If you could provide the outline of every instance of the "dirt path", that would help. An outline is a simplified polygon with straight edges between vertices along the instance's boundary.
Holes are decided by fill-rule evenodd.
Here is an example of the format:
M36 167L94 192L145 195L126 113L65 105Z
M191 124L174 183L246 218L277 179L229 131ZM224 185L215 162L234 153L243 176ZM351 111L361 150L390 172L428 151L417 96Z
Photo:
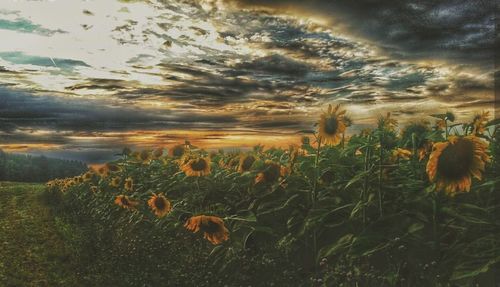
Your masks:
M0 286L77 286L73 268L74 257L70 249L66 247L55 226L55 222L49 210L40 200L40 195L43 189L43 185L37 184L13 183L0 182Z

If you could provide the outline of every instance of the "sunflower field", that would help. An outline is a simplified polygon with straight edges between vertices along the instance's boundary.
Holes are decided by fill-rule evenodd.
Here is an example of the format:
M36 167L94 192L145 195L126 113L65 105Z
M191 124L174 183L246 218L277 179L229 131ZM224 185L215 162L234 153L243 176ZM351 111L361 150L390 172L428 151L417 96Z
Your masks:
M80 254L83 266L78 272L93 286L493 286L500 259L499 199L497 189L500 146L497 119L490 120L487 112L477 115L467 123L457 123L452 113L433 115L435 122L414 122L400 126L390 113L379 117L377 124L356 134L348 133L353 122L339 106L329 106L312 131L305 131L301 142L284 149L259 146L245 152L209 151L195 147L188 142L164 148L136 151L125 148L120 158L73 178L55 180L47 183L46 195L61 220L60 226ZM70 226L80 226L72 231Z

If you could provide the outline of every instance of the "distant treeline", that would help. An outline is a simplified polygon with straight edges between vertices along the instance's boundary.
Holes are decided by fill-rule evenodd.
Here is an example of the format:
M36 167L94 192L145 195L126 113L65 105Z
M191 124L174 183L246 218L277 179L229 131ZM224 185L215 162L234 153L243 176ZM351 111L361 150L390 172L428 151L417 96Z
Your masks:
M66 160L50 158L43 156L36 156L16 154L6 153L0 149L0 181L38 182L44 182L56 178L63 178L77 175L87 170L86 164L82 162L73 160Z

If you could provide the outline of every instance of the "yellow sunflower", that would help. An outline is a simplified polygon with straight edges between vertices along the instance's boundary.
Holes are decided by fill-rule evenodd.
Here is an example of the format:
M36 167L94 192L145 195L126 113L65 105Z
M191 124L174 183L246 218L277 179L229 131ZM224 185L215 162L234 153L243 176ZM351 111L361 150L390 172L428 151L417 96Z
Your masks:
M109 170L106 165L104 165L102 166L97 169L97 174L98 172L99 176L103 178L108 176L109 174Z
M210 159L207 157L198 157L190 158L192 157L187 157L182 161L181 170L188 176L198 176L196 177L205 176L211 173L210 163Z
M472 123L472 127L473 129L472 134L476 135L484 133L486 124L488 123L489 115L490 114L489 111L484 111L480 114L475 115L475 116Z
M241 155L239 161L238 168L238 172L245 172L250 170L252 166L256 159L253 155L247 154L249 155Z
M177 158L183 156L186 151L185 145L179 144L180 145L176 145L169 149L168 152L171 157L175 157Z
M275 162L270 160L266 160L263 167L262 171L258 173L255 179L255 183L270 183L274 182L278 180L283 171L281 165Z
M168 214L171 210L171 204L169 200L162 195L158 195L155 194L148 200L148 204L153 211L156 216L160 218L163 217Z
M400 148L396 148L398 149L394 150L392 155L394 158L395 159L400 159L409 160L412 154L413 153L409 150Z
M119 187L121 182L121 181L120 177L116 177L112 178L112 179L110 183L110 186L115 187Z
M487 153L487 143L474 136L458 137L454 136L450 136L446 142L435 143L427 165L426 170L430 180L436 183L437 190L444 190L449 194L454 195L457 191L462 192L470 190L471 182L471 175L481 181L482 172L485 170L485 163L489 161L490 157Z
M212 244L216 245L221 243L229 239L229 232L225 226L223 221L221 218L214 216L210 216L200 215L189 218L184 225L186 229L195 233L201 230L204 234L204 238L211 242Z
M87 171L89 172L84 173L82 177L85 182L87 182L91 180L93 176L93 172L91 171Z
M127 196L123 195L120 195L115 198L114 203L121 207L129 209L132 209L136 207L139 203L140 202L131 199Z
M130 191L134 190L133 189L133 179L130 177L128 177L125 181L124 186L125 190Z
M340 104L333 108L330 104L329 106L327 112L322 114L319 123L319 136L322 142L326 144L335 145L339 144L341 140L342 135L345 131L346 127L343 121L343 117L346 111L339 111Z
M98 187L96 186L91 186L91 188L90 189L92 193L97 193L98 191Z

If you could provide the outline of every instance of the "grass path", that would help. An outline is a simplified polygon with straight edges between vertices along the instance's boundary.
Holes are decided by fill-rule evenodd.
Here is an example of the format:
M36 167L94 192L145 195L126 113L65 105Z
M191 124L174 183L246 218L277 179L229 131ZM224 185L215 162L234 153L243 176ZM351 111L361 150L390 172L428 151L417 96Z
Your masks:
M70 249L66 247L62 238L58 233L49 208L42 203L40 196L44 186L40 184L14 183L0 182L0 286L77 286L75 267L76 260Z

